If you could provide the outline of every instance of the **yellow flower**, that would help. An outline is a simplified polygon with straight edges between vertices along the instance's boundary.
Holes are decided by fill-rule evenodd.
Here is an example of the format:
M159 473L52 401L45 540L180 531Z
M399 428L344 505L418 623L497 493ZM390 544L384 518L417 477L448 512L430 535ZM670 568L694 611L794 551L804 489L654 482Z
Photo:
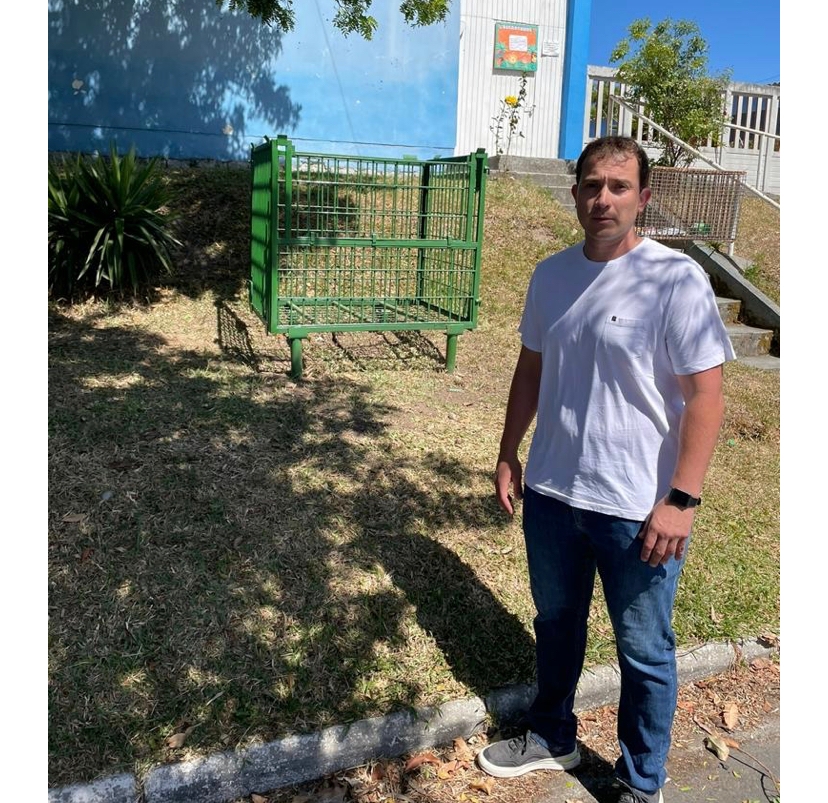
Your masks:
M514 96L509 95L504 98L504 102L511 107L517 107L518 103L518 98Z

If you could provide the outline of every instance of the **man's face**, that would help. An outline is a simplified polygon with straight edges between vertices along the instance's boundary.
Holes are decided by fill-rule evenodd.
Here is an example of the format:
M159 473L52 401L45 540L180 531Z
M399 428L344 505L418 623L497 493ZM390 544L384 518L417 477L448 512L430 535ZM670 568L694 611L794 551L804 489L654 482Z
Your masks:
M638 242L634 227L637 215L644 208L650 197L650 190L639 188L639 164L633 156L616 155L597 159L588 159L583 166L580 183L572 187L572 193L576 202L577 216L584 230L586 243L602 249L621 250L611 256L619 256Z

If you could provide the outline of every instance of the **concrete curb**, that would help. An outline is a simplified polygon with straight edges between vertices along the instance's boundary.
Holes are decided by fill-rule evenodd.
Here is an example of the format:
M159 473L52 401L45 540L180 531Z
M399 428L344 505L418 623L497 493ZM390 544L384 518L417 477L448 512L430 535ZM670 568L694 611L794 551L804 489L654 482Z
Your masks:
M519 685L493 690L485 700L475 697L408 712L397 712L384 717L359 721L350 725L332 727L314 734L296 736L243 750L220 753L203 759L158 766L147 774L142 785L134 775L124 774L96 781L49 790L49 803L224 803L250 795L318 779L332 773L360 765L374 758L389 758L451 742L455 737L468 737L486 727L490 717L501 723L515 721L524 713L536 693L532 685ZM770 655L772 650L755 640L737 643L711 643L677 655L680 685L721 674L740 660L748 661ZM584 711L616 703L621 682L617 664L583 671L576 696L576 711Z

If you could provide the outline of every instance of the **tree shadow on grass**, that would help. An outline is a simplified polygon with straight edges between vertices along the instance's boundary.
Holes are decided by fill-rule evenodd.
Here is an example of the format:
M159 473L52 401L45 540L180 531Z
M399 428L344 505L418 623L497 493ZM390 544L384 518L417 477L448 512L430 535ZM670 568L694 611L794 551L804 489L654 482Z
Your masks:
M434 693L426 673L440 672L479 696L503 683L529 679L534 661L530 632L477 575L475 562L451 546L457 532L460 545L505 526L490 501L469 490L483 473L459 460L398 449L390 421L401 412L399 405L379 402L366 382L330 377L294 385L283 376L256 374L247 366L172 347L161 336L105 318L73 318L54 312L50 328L49 443L49 696L50 786L62 785L154 762L230 748L417 705ZM187 732L185 748L170 748L168 737Z

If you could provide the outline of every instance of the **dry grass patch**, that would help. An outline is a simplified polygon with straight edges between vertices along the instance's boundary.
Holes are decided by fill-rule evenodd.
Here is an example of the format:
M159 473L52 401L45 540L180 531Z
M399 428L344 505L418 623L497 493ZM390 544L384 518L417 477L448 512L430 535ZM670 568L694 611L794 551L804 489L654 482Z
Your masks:
M776 303L780 304L780 212L758 197L746 194L742 201L734 250L737 255L750 261L752 265L746 272L746 277L759 289Z

